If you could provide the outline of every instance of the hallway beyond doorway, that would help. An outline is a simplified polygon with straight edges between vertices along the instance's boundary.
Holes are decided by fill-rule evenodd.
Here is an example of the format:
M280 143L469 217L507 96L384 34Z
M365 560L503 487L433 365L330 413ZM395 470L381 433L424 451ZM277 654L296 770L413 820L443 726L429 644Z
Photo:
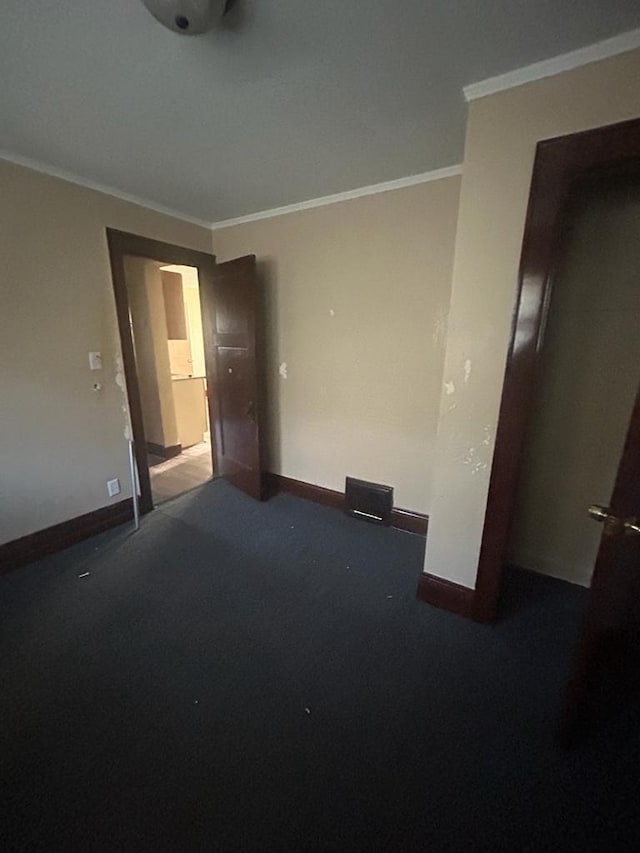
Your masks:
M212 478L211 451L210 441L206 440L184 450L177 456L167 460L149 453L150 476L155 505L157 505L205 483Z

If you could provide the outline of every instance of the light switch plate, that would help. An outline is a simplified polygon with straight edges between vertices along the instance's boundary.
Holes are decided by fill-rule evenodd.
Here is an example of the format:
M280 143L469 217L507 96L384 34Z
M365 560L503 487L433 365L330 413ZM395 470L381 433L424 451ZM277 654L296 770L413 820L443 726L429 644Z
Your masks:
M102 364L102 352L89 352L89 364L91 370L101 370L103 365Z
M107 481L108 496L113 497L119 494L121 490L120 486L120 482L118 478Z

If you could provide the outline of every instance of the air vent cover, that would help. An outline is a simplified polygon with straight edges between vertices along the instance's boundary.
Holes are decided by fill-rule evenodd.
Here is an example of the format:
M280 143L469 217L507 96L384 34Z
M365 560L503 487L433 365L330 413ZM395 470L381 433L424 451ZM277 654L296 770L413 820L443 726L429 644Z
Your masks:
M393 502L393 487L360 480L347 476L345 491L345 512L349 515L378 524L390 525Z

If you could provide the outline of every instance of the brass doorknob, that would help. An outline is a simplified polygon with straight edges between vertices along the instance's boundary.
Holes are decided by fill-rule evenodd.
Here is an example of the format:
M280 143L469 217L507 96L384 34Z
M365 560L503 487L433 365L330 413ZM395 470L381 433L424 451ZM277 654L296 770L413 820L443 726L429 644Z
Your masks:
M591 518L598 521L605 522L612 520L616 520L615 517L610 515L608 509L599 505L591 505L588 509L588 513Z
M640 534L640 521L637 517L621 518L610 513L608 508L597 505L591 505L588 509L588 513L591 518L597 521L603 522L605 526L605 533L610 535L622 532L633 534Z

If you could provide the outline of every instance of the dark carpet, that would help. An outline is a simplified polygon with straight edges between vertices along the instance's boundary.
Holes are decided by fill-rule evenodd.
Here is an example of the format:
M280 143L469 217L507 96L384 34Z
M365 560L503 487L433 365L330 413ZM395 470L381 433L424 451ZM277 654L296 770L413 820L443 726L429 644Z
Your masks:
M585 598L583 589L523 574L511 576L504 618L495 628L477 625L414 600L424 543L418 537L353 520L336 511L283 495L260 505L217 481L167 504L144 519L140 533L116 530L2 578L0 668L1 850L37 851L575 851L640 849L638 810L639 743L637 717L625 711L578 749L564 752L553 740L569 659Z

